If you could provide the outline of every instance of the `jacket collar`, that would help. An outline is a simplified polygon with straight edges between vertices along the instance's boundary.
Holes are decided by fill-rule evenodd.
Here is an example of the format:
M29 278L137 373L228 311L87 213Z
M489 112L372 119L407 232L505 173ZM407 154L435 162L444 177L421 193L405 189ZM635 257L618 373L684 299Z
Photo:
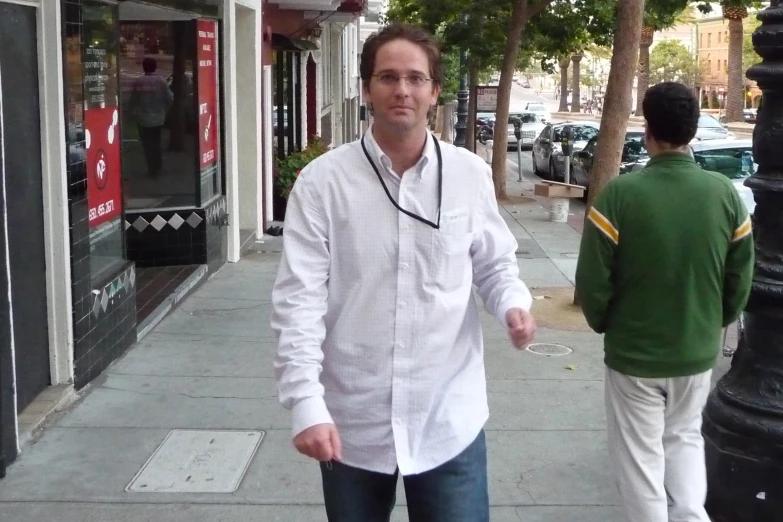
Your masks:
M695 164L695 160L691 156L686 153L680 152L663 152L651 158L647 163L646 166L651 166L659 164L678 163L684 163Z

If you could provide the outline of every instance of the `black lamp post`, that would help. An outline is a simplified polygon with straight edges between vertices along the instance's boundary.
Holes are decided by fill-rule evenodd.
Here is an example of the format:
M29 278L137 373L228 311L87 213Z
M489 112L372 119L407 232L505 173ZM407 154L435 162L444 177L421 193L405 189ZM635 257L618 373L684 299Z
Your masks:
M457 121L455 125L455 130L454 145L460 147L466 147L466 137L468 110L468 103L469 97L467 73L467 52L463 45L460 54L460 78L459 89L457 95L458 104L457 105ZM463 16L463 23L467 25L467 16Z
M757 82L763 94L753 137L753 154L759 170L745 182L753 191L756 203L754 215L754 236L756 243L756 264L751 296L744 315L745 326L729 371L718 383L705 408L703 429L707 464L708 487L707 509L714 522L771 522L783 520L783 156L779 153L783 138L783 7L780 0L774 0L758 16L762 23L753 34L753 46L763 61L747 70L746 77Z

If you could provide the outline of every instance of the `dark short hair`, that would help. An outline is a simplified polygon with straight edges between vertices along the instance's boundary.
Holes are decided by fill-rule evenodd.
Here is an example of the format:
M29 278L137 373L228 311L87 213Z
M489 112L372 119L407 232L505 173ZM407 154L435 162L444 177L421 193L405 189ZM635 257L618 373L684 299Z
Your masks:
M154 58L146 57L142 62L143 71L146 73L152 73L156 71L157 67L157 62Z
M696 135L700 113L700 109L698 101L692 90L683 84L676 82L662 82L651 87L646 91L642 106L644 116L649 134L658 141L678 147L688 144Z
M377 53L382 46L396 40L406 40L419 46L425 53L428 59L430 69L429 73L434 85L442 85L443 69L439 43L432 34L420 27L402 23L395 23L383 28L380 32L374 33L368 38L364 44L361 55L360 72L361 79L365 84L369 83L374 72Z

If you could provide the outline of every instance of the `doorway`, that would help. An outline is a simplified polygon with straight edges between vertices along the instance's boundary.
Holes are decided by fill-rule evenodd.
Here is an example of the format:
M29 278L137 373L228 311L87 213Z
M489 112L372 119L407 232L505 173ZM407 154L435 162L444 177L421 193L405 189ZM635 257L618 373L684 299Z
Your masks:
M16 378L16 409L21 412L42 391L51 383L50 368L47 297L44 225L43 190L38 78L37 11L35 7L0 3L0 95L2 99L2 111L4 174L9 257L12 330L11 346Z

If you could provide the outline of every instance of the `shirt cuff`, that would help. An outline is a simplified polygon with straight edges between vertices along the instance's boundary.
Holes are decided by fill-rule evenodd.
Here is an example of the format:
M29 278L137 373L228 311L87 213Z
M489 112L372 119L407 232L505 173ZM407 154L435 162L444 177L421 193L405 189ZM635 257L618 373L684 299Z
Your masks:
M507 327L506 316L507 312L511 309L516 308L529 312L532 306L533 299L529 291L519 293L510 297L501 302L497 309L497 319L503 327Z
M292 437L296 437L300 433L310 427L320 424L335 424L327 408L323 397L319 396L314 396L302 400L296 403L292 409Z

